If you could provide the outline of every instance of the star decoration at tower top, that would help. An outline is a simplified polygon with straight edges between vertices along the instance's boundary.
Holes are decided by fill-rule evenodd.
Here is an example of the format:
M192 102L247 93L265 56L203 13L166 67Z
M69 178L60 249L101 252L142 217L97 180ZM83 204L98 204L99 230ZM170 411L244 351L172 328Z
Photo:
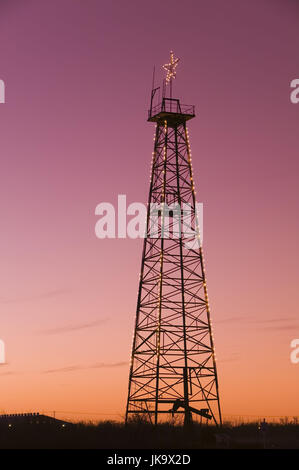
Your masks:
M175 78L176 74L176 70L175 70L178 64L179 60L179 58L174 59L174 54L172 50L170 53L170 63L163 65L163 69L167 71L166 80L166 84L170 83L171 80Z

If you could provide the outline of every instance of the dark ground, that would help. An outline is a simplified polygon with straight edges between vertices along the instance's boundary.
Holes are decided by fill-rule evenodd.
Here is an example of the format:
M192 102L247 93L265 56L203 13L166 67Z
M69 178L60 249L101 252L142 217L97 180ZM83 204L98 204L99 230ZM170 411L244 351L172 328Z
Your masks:
M0 426L0 449L7 449L124 449L215 449L219 448L242 449L299 449L299 425L295 424L280 425L276 424L269 424L265 433L258 431L258 424L247 424L235 426L225 426L220 430L212 426L201 426L194 424L191 430L186 430L181 426L174 426L170 424L161 424L156 427L142 423L130 423L127 427L123 424L108 422L102 422L97 425L80 423L63 427L52 425L15 425L9 428Z

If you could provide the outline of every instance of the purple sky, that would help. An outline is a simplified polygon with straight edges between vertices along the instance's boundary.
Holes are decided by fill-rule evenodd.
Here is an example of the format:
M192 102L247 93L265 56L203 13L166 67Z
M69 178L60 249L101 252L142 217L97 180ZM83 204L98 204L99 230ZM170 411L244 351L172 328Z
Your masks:
M290 103L290 81L299 77L299 2L294 0L125 1L109 0L26 0L0 0L0 78L6 83L6 104L0 104L0 203L1 207L0 336L6 343L8 364L0 367L2 407L6 411L64 410L106 414L115 417L124 412L130 355L142 244L141 240L98 240L94 233L96 204L104 201L116 203L118 194L126 194L129 203L135 201L146 202L148 188L154 127L146 121L154 63L161 79L161 65L168 61L171 48L180 59L173 93L185 103L195 104L197 117L189 125L197 199L204 204L204 247L224 415L239 414L298 415L298 366L289 363L290 341L299 336L298 190L299 106Z

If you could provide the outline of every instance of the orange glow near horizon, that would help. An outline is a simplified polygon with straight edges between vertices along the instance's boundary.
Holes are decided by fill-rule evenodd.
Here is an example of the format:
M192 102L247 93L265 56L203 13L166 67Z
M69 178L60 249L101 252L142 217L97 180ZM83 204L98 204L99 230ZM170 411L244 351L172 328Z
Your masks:
M298 188L298 106L290 102L290 81L298 76L298 9L293 2L239 1L192 2L192 7L181 9L181 2L109 2L60 0L45 2L8 2L0 6L1 77L6 85L6 103L0 105L1 162L0 335L6 346L6 363L0 365L1 395L0 413L43 412L72 420L124 419L127 396L129 367L142 248L141 239L98 239L95 235L95 206L104 201L117 205L117 195L126 194L128 204L137 201L146 203L151 160L153 126L145 121L150 91L151 63L162 64L171 47L181 59L180 73L174 82L173 96L196 106L196 117L189 125L194 180L198 199L204 206L204 255L217 361L222 412L225 419L284 416L299 416L298 397L299 365L290 362L291 340L299 337Z

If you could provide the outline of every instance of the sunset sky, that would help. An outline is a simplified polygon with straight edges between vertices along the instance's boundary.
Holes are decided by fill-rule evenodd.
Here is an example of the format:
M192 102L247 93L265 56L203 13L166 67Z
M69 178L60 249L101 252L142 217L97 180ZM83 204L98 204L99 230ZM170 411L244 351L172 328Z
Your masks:
M101 202L117 203L118 194L126 194L128 203L147 201L154 126L146 121L154 63L159 81L163 76L161 65L168 61L171 49L180 59L173 93L185 103L196 105L196 117L189 125L197 200L204 203L204 249L219 376L220 394L223 416L299 416L299 366L290 362L290 340L299 337L298 183L299 157L299 106L290 102L290 82L299 76L299 3L295 0L150 0L50 0L0 0L0 77L6 84L6 104L0 104L0 212L1 216L0 273L0 337L6 344L6 363L0 366L1 399L0 413L42 411L71 419L123 419L127 396L129 364L135 315L142 246L142 239L99 240L95 235L95 207Z

